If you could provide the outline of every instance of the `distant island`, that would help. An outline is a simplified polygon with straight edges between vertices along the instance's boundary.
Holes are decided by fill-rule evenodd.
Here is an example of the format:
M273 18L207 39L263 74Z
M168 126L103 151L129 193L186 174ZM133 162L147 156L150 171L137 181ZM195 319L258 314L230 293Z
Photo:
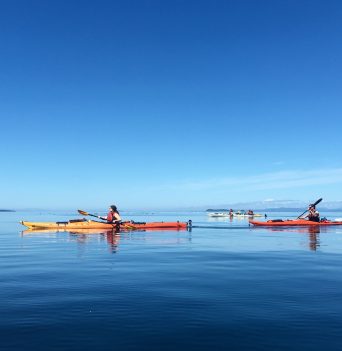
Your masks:
M15 212L15 210L4 209L0 209L0 212Z

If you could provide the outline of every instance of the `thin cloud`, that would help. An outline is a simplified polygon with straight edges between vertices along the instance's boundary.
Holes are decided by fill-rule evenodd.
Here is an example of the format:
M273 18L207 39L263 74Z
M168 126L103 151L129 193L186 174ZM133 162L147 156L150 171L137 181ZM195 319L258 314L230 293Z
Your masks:
M196 191L213 189L226 187L246 190L260 190L279 189L303 187L309 186L320 185L337 184L342 183L342 168L338 168L334 169L304 170L294 170L284 171L247 176L237 177L229 177L206 179L207 180L190 181L180 182L162 186L162 188L192 190Z

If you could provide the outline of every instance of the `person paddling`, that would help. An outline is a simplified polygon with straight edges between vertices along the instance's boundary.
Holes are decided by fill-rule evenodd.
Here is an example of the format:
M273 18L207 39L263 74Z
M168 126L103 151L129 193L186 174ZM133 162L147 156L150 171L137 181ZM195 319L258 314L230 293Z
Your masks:
M121 217L117 208L115 205L111 205L109 208L109 213L108 211L107 217L98 216L98 218L102 219L107 221L107 223L111 223L120 224L121 220Z
M320 215L316 208L314 204L310 204L308 208L308 212L310 212L304 217L302 218L307 218L309 221L320 222Z

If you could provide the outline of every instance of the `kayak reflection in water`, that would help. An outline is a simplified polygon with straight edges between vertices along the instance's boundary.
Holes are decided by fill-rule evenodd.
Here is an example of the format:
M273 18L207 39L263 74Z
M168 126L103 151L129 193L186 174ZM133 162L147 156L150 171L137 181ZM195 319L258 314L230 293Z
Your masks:
M116 253L117 251L120 237L119 233L118 235L115 231L107 231L107 233L105 234L107 242L109 246L110 252L112 253Z
M111 205L109 208L109 213L108 211L107 217L103 217L99 216L98 218L102 219L107 221L107 223L112 223L117 225L118 226L120 225L121 221L121 217L117 208L115 205Z
M309 236L309 246L310 250L315 251L317 251L317 249L320 245L319 235L320 231L320 227L318 226L313 226L308 228Z

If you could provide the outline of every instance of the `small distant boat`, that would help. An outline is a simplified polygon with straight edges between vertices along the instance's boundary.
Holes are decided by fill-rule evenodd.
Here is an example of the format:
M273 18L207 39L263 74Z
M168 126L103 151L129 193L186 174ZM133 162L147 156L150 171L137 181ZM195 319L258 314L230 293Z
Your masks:
M243 211L239 211L235 212L231 215L238 217L261 217L265 216L263 214L255 213L250 213Z
M230 216L229 212L210 212L209 211L208 216L213 217L230 217Z
M241 211L232 212L226 211L228 212L220 211L214 211L208 212L208 216L213 217L254 217L264 217L264 215L259 213L248 213L248 211L240 210Z

